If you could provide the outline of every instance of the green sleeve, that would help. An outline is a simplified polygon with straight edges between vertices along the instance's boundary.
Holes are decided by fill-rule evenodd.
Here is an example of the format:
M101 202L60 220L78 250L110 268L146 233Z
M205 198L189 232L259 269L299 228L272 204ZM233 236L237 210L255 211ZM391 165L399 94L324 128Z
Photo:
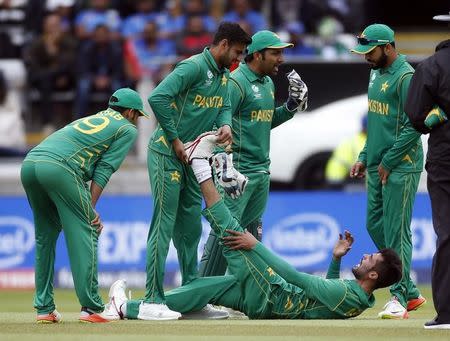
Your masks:
M232 109L230 101L229 84L231 82L227 82L227 91L225 91L225 97L223 105L219 112L215 121L215 123L217 127L221 127L225 125L232 126Z
M112 175L118 169L125 158L136 139L137 135L137 130L135 126L130 124L128 124L119 128L116 134L115 139L104 154L100 158L97 162L93 173L92 180L93 181L102 188L104 188Z
M284 104L283 106L276 107L272 121L271 127L272 129L278 126L292 118L294 115L295 111L293 112L288 111Z
M170 142L178 138L178 133L176 128L175 119L178 114L174 106L175 98L189 89L190 86L194 83L200 72L199 66L194 61L186 60L179 63L171 73L155 88L150 96L149 95L148 101L160 125L161 126Z
M271 128L272 129L278 126L292 118L297 110L290 112L287 108L285 103L284 105L277 107L275 110L272 121ZM274 94L275 92L275 87L272 81L271 80L272 90Z
M398 166L409 150L417 144L417 142L421 135L419 132L414 129L407 116L404 110L409 87L412 76L412 72L404 75L400 81L398 91L400 99L400 125L401 123L400 133L392 147L388 150L381 161L383 168L390 171Z
M228 89L230 101L232 115L238 114L243 101L245 95L243 91L237 82L237 81L230 77L229 82Z
M289 283L290 283L304 290L305 294L309 297L318 300L325 305L331 310L335 310L342 302L346 295L347 290L345 285L342 281L333 279L325 279L318 276L312 275L306 273L298 272L296 269L266 248L262 243L258 242L253 250L280 276Z
M341 259L337 260L336 260L333 258L329 266L326 277L328 279L339 279L340 275L340 273Z
M367 139L366 141L363 148L360 153L358 157L357 161L363 163L365 165L367 165Z

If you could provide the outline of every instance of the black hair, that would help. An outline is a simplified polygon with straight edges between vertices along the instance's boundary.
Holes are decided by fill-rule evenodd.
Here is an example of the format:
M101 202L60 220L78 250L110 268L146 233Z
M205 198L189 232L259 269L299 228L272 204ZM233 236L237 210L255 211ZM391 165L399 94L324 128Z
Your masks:
M227 39L230 46L231 45L241 43L246 45L250 44L252 40L249 34L248 34L241 28L239 24L231 22L222 22L219 26L214 36L213 40L212 45L218 45L223 39Z
M126 108L119 106L113 105L109 105L109 109L110 108L122 114L123 114L123 112L131 108Z
M254 60L254 53L250 54L247 54L244 59L245 62L248 63ZM258 52L262 54L263 56L263 61L265 58L265 51L268 49L266 48L263 49L259 51L254 51L257 52Z
M402 262L396 251L390 248L386 248L379 251L382 256L383 260L382 262L377 262L373 269L378 273L378 278L376 284L375 289L387 287L392 285L397 282L401 280L402 276Z

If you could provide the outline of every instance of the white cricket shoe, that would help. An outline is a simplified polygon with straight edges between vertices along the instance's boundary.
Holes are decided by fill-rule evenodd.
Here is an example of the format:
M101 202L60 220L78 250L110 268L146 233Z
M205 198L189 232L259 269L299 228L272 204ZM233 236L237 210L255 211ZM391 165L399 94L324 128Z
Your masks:
M209 304L208 304L200 310L199 311L195 311L182 314L182 319L199 320L209 319L213 320L226 319L229 317L229 313L226 311L213 307L213 305Z
M248 183L249 179L244 175L235 169L233 165L233 154L229 154L222 152L217 154L212 157L212 165L215 171L219 185L223 188L226 193L231 196L232 199L236 199L238 197L243 194Z
M217 144L217 137L216 132L212 131L210 132L206 132L200 135L193 141L189 142L185 144L185 150L187 154L189 165L193 159L209 159L212 155L215 148Z
M396 297L392 297L386 304L383 309L385 309L378 314L378 318L385 319L408 319L409 316L406 308L401 305Z
M139 307L139 312L137 318L141 320L158 320L162 321L167 320L178 320L182 315L178 312L170 310L167 305L163 304L149 303L142 302Z
M109 302L105 305L105 309L100 315L104 318L110 320L119 320L124 318L123 314L120 309L122 305L127 303L128 299L126 295L126 281L122 279L119 279L112 284L110 288L108 298L109 296Z

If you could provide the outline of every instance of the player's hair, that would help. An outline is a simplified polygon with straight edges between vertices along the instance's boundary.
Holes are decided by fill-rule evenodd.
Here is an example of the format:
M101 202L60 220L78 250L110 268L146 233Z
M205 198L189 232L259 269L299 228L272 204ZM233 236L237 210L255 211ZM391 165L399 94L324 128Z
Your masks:
M214 36L213 40L212 45L218 45L223 39L227 39L229 45L240 43L247 45L249 45L252 40L250 36L241 28L239 24L231 22L222 22L219 26Z
M378 278L376 284L375 289L382 288L390 286L399 281L402 277L402 262L400 258L397 253L392 248L386 248L379 251L380 254L382 255L383 261L379 262L374 266L374 270L378 273Z
M248 63L254 60L255 56L254 58L254 53L250 54L247 54L244 59L245 62ZM265 55L265 51L268 49L266 48L263 49L259 51L255 51L261 53L263 57L262 57L264 61Z
M110 108L122 114L125 111L131 108L126 108L119 106L113 105L109 105L109 109Z

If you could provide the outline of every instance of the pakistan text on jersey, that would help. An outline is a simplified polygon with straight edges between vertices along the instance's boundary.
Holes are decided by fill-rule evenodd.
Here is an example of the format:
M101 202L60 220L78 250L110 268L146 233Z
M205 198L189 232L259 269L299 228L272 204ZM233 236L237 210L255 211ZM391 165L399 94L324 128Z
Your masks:
M272 109L265 109L261 110L257 110L251 111L251 121L271 122L272 120L274 110Z
M388 115L389 113L389 104L387 103L380 102L375 100L369 99L368 102L368 109L369 111L383 115Z
M223 97L221 96L214 96L210 97L204 96L197 94L194 99L193 105L197 105L198 107L209 108L221 108L223 105Z

